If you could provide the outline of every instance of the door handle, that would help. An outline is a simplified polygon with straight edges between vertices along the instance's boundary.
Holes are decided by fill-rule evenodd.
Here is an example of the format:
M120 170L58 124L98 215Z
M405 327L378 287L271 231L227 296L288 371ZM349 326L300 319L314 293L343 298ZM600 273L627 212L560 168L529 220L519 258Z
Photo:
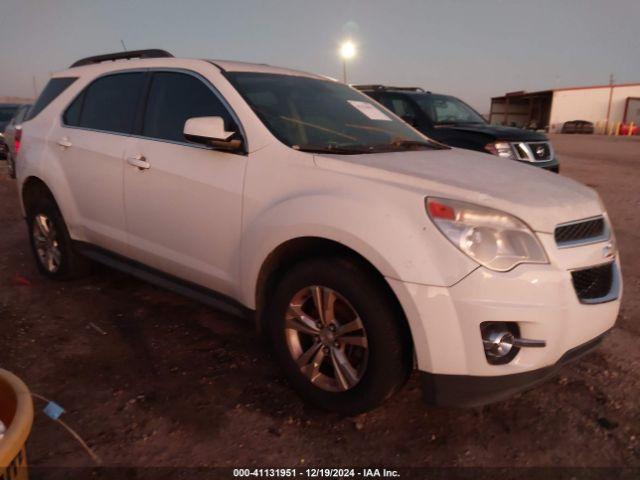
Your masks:
M138 154L127 158L127 162L128 164L137 168L140 170L145 170L150 168L150 164L146 161L146 158L142 155Z
M57 141L58 145L66 149L72 146L72 144L68 137L63 137Z

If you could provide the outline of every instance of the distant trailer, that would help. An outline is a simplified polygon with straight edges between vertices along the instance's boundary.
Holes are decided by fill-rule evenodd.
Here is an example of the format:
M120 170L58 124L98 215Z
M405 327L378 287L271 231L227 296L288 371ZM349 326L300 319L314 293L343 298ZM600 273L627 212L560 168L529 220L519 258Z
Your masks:
M640 97L628 97L625 105L624 118L623 122L626 124L640 125Z

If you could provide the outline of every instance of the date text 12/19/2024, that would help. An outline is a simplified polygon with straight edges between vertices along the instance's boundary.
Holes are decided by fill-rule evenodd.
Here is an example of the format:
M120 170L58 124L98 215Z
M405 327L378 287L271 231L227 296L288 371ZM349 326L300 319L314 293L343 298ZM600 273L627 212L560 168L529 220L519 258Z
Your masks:
M399 478L400 474L395 470L383 468L309 468L302 469L288 468L238 468L233 470L233 474L234 478L317 478Z

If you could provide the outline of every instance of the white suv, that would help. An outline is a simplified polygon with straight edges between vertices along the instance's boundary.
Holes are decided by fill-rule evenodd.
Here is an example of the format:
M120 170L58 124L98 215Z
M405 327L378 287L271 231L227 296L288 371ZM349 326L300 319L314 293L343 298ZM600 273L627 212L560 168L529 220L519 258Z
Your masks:
M292 386L305 398L324 408L349 414L374 408L402 386L414 366L423 378L427 400L436 404L477 405L500 399L549 377L567 361L593 348L616 321L622 288L618 259L609 220L596 192L572 180L497 157L446 147L425 137L370 98L345 85L325 77L260 64L172 58L167 52L152 50L88 58L53 76L24 127L18 167L19 190L38 267L48 278L69 278L85 271L87 257L235 312L255 314Z

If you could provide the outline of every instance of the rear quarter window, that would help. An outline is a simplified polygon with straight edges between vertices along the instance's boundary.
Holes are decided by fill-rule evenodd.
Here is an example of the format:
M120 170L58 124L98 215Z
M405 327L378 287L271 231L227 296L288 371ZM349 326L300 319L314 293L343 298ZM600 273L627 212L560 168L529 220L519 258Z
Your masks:
M77 80L77 77L57 77L59 78L54 78L49 81L40 95L28 115L27 120L34 118L62 93L74 82Z

